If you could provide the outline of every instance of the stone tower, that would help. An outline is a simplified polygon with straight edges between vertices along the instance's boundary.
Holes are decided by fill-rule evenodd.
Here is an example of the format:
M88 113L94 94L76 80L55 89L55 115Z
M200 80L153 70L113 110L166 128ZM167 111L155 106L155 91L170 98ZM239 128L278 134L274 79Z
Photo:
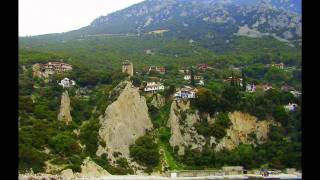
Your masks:
M122 67L122 72L125 73L130 74L128 75L133 76L134 73L133 68L133 63L129 62L131 61L126 60L124 62L123 60Z

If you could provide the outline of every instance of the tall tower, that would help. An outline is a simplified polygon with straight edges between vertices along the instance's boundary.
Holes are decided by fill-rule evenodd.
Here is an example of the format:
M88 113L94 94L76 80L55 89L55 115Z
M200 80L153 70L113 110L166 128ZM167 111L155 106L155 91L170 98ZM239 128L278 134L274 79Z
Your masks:
M125 73L130 74L128 75L133 76L134 73L133 68L133 63L129 62L131 61L126 60L124 62L123 60L122 67L122 72Z

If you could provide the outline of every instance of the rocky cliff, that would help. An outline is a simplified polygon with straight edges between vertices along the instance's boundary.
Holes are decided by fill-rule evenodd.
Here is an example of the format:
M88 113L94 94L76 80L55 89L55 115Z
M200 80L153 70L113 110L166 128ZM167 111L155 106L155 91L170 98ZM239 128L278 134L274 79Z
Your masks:
M96 177L107 176L111 175L111 174L101 167L94 162L89 158L86 158L81 166L81 172L80 176L85 177Z
M154 95L152 99L151 104L152 105L157 108L159 109L165 105L165 99L162 95L158 94L157 94L155 95Z
M104 153L107 153L109 159L115 160L114 153L121 154L121 156L125 157L129 160L129 146L134 144L135 140L145 134L147 130L150 130L154 127L149 116L146 101L144 97L139 95L139 90L133 86L131 82L125 82L125 88L121 92L118 98L111 104L107 108L104 115L100 117L101 129L100 127L99 134L100 138L104 141L106 145L105 147L99 146L97 153L98 157Z
M71 108L70 105L70 99L68 93L68 91L64 91L66 92L63 92L61 99L60 112L59 110L58 119L59 121L63 121L67 124L70 124L72 121L72 117L70 113Z
M192 150L197 148L202 149L202 146L205 145L205 138L197 133L196 129L193 127L194 123L195 123L200 120L200 119L197 112L193 113L188 111L190 108L190 102L188 101L180 101L182 102L173 101L171 106L170 113L168 121L167 126L171 128L171 137L169 141L171 146L173 147L178 146L179 148L178 152L179 156L184 154L185 146L187 146L191 145Z
M215 148L216 151L219 151L224 148L231 150L233 149L241 143L251 144L256 143L262 143L266 141L268 137L269 128L272 123L273 122L265 120L261 121L257 121L257 118L249 114L236 111L237 112L229 113L229 117L232 123L232 125L227 131L227 135L219 142Z
M181 101L182 102L173 101L171 107L169 118L167 124L167 126L171 128L171 136L169 142L172 147L178 147L178 154L183 156L186 147L191 145L191 149L197 149L201 150L206 143L206 138L211 147L215 143L215 151L219 151L225 148L231 150L238 146L240 143L251 144L259 144L264 143L267 139L270 125L274 123L270 120L264 120L258 121L256 117L252 116L249 114L236 111L228 114L232 124L226 131L227 132L226 136L222 138L218 143L214 137L205 137L198 134L194 126L195 122L201 121L198 111L194 111L190 110L190 103ZM215 122L215 118L208 115L206 115L206 119L210 125Z

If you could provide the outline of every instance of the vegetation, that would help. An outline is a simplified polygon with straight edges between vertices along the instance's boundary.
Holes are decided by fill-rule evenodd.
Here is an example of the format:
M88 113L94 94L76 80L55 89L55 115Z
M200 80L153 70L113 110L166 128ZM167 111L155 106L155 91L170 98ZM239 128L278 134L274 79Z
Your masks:
M118 155L114 166L105 154L97 158L96 153L98 145L106 146L98 137L99 121L99 116L103 114L106 108L118 96L111 90L128 76L120 72L121 60L125 57L134 63L135 70L140 73L130 78L136 88L142 86L148 81L162 81L166 88L162 93L166 99L166 103L164 107L158 109L148 103L149 113L155 129L149 134L138 139L130 148L130 156L138 163L147 167L146 172L151 173L159 164L160 160L159 149L163 150L165 159L171 169L181 169L218 168L225 165L241 165L247 168L256 168L262 166L281 169L287 167L301 168L301 116L299 107L296 111L286 111L283 106L289 103L296 103L301 107L301 99L293 96L290 92L284 92L280 90L281 85L287 84L301 91L301 53L294 48L288 47L274 40L262 38L252 39L244 37L237 37L233 40L233 46L219 47L214 46L209 42L202 42L190 44L187 40L142 36L144 37L87 37L82 40L70 38L20 38L19 59L19 172L29 171L31 167L34 172L43 172L46 161L50 160L54 164L63 165L78 172L83 159L89 156L99 165L112 174L134 174L133 170L129 166L127 160ZM194 66L200 63L206 63L215 68L202 72L192 69L190 85L198 88L197 97L191 104L191 108L199 110L202 116L209 115L215 118L215 123L209 124L204 118L194 125L198 133L207 138L213 136L218 141L225 137L227 128L231 125L227 113L237 110L256 116L259 121L272 118L282 125L272 127L267 142L256 146L243 144L230 151L224 150L217 152L213 151L215 144L210 147L208 142L202 151L186 147L184 156L178 156L176 147L172 147L169 143L171 132L166 126L169 115L172 96L176 89L186 84L182 74L177 71L184 66ZM44 63L52 61L62 60L73 65L73 71L67 74L52 76L49 82L33 77L31 68L34 63ZM64 90L55 82L65 76L76 81L76 87L68 89L71 102L73 122L67 126L62 122L57 121L61 94ZM244 78L243 84L250 83L260 84L269 83L275 88L265 92L259 91L252 93L246 92L244 87L224 82L223 79L231 75ZM152 65L164 66L167 74L160 74L156 72L147 73L146 68ZM203 76L205 83L204 87L197 87L194 76ZM268 64L281 62L285 63L285 69L279 69L267 66ZM153 55L144 54L145 49L152 49ZM243 70L238 72L232 68L238 68Z
M136 161L140 164L147 167L146 172L151 173L153 168L158 165L159 161L159 149L158 144L155 143L153 139L150 135L146 135L137 139L134 145L130 146L130 156Z

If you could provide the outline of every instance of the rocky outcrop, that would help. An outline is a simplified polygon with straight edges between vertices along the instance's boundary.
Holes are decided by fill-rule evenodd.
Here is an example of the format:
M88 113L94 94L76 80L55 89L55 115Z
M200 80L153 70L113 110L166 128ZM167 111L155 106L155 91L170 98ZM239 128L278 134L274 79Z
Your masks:
M19 175L18 179L21 180L49 180L47 179L52 180L66 180L60 175L47 174L43 173L37 174L29 173L25 173L27 174L19 174Z
M91 178L96 178L104 176L108 176L112 175L94 162L88 157L83 161L83 163L81 166L81 172L79 173L75 173L70 169L66 169L60 172L60 175L41 174L39 174L36 176L43 178L50 177L54 176L60 179L67 180L81 179L86 178L84 179ZM29 177L31 177L30 174Z
M84 177L96 177L107 176L112 175L94 162L88 157L89 158L86 158L81 166L81 173L77 176Z
M159 109L165 105L165 99L162 95L158 94L156 94L155 96L154 94L152 101L151 100L151 105L152 105L157 108Z
M190 109L190 103L189 101L185 102L183 101L181 102L173 101L171 106L170 113L168 121L167 126L171 128L171 137L169 141L171 146L173 147L177 146L179 147L178 152L179 156L184 154L185 147L190 145L192 150L193 149L198 149L202 150L202 146L206 145L205 144L205 138L201 135L198 134L196 130L193 126L196 122L200 120L200 117L199 117L197 112L193 113L187 111Z
M231 150L238 146L240 143L251 144L258 143L262 143L266 141L268 137L269 128L272 123L273 122L265 120L259 121L257 121L257 118L249 114L236 111L237 112L229 113L229 117L232 123L231 127L227 130L227 135L223 138L221 140L217 145L215 148L216 151L220 151L224 148ZM251 139L253 138L249 136L254 136L255 138ZM256 139L256 143L255 141L254 139Z
M184 147L185 143L180 129L179 120L179 116L176 110L178 109L176 103L176 101L173 101L171 106L169 118L167 126L171 128L171 137L169 141L172 147L179 146L179 149L178 154L184 154Z
M133 86L131 82L125 81L126 86L121 92L117 100L108 106L103 117L101 115L100 119L101 127L99 131L99 135L102 141L104 141L106 145L105 147L99 146L96 154L99 156L106 152L109 159L115 160L114 154L115 152L120 153L122 157L129 159L129 146L134 144L135 140L140 137L146 134L146 131L152 129L153 125L149 116L146 101L144 97L139 95L139 90Z
M70 112L71 109L70 104L70 99L68 93L68 91L64 91L66 92L63 92L61 99L60 112L59 110L58 119L59 121L63 121L67 124L71 124L72 120L72 118Z
M60 173L64 180L70 180L74 179L74 175L72 170L70 169L66 169L64 170Z

